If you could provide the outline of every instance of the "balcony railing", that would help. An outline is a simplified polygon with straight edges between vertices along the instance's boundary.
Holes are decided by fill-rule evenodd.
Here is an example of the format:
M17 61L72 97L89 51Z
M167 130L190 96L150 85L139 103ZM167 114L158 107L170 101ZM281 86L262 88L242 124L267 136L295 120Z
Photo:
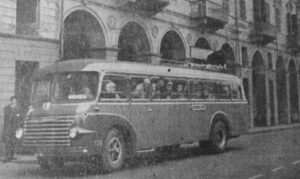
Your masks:
M250 30L250 41L253 43L263 45L263 46L268 44L272 42L272 41L276 39L277 35L276 29L275 25L273 25L267 22L262 21L256 22L258 21L249 24Z
M146 13L150 15L154 15L164 10L162 9L169 5L170 1L171 0L121 0L120 2L119 0L118 6L121 7L130 9L140 11Z
M196 22L198 27L202 29L205 29L213 31L224 28L224 27L228 22L228 15L229 11L228 6L222 3L223 1L202 0L200 1L191 2L192 9L191 16L198 22Z
M287 35L286 38L287 50L288 50L294 53L299 53L300 51L300 35L294 34L289 34L291 35Z

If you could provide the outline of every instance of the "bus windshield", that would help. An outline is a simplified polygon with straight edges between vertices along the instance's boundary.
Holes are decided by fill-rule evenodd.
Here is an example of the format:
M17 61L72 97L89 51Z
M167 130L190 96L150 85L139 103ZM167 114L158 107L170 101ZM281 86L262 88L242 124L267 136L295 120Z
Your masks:
M48 100L54 103L66 103L75 102L90 101L95 99L97 95L98 86L98 82L99 76L97 72L64 72L62 73L56 73L40 79L36 82L35 89L32 102L34 103L41 102Z

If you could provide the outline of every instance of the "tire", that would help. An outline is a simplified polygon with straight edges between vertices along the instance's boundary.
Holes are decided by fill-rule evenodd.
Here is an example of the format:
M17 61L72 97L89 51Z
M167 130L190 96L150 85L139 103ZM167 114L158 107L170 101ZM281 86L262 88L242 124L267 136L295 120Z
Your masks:
M213 124L213 125L210 132L209 147L210 151L214 153L221 153L225 151L226 149L228 138L228 133L227 129L225 125L222 121L218 121Z
M101 158L102 160L102 167L101 167L103 172L110 172L118 170L124 165L126 156L126 147L124 139L122 134L118 129L114 128L110 129L107 134L105 140L104 138L103 154Z
M61 169L62 169L63 165L64 165L64 161L58 158L51 158L39 157L38 156L37 161L41 169L48 170L52 170L57 171Z

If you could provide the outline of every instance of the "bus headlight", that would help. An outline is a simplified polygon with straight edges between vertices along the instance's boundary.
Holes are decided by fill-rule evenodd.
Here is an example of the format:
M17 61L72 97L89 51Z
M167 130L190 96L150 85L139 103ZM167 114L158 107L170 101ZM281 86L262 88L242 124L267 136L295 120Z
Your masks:
M23 136L24 132L23 128L18 128L16 131L15 136L17 139L21 139Z
M69 132L69 137L71 138L75 138L77 136L78 130L77 132L77 127L74 127L70 129Z

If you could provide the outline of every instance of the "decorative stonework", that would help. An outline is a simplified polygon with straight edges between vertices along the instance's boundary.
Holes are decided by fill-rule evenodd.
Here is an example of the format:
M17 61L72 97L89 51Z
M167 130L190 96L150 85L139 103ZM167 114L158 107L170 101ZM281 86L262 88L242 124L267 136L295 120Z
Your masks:
M116 28L116 23L117 25L116 18L112 15L108 17L108 27L112 29L115 28Z
M81 0L81 4L84 6L88 5L87 4L87 0Z
M157 26L153 26L155 27L152 27L151 33L152 31L152 36L155 38L157 38L159 30Z

